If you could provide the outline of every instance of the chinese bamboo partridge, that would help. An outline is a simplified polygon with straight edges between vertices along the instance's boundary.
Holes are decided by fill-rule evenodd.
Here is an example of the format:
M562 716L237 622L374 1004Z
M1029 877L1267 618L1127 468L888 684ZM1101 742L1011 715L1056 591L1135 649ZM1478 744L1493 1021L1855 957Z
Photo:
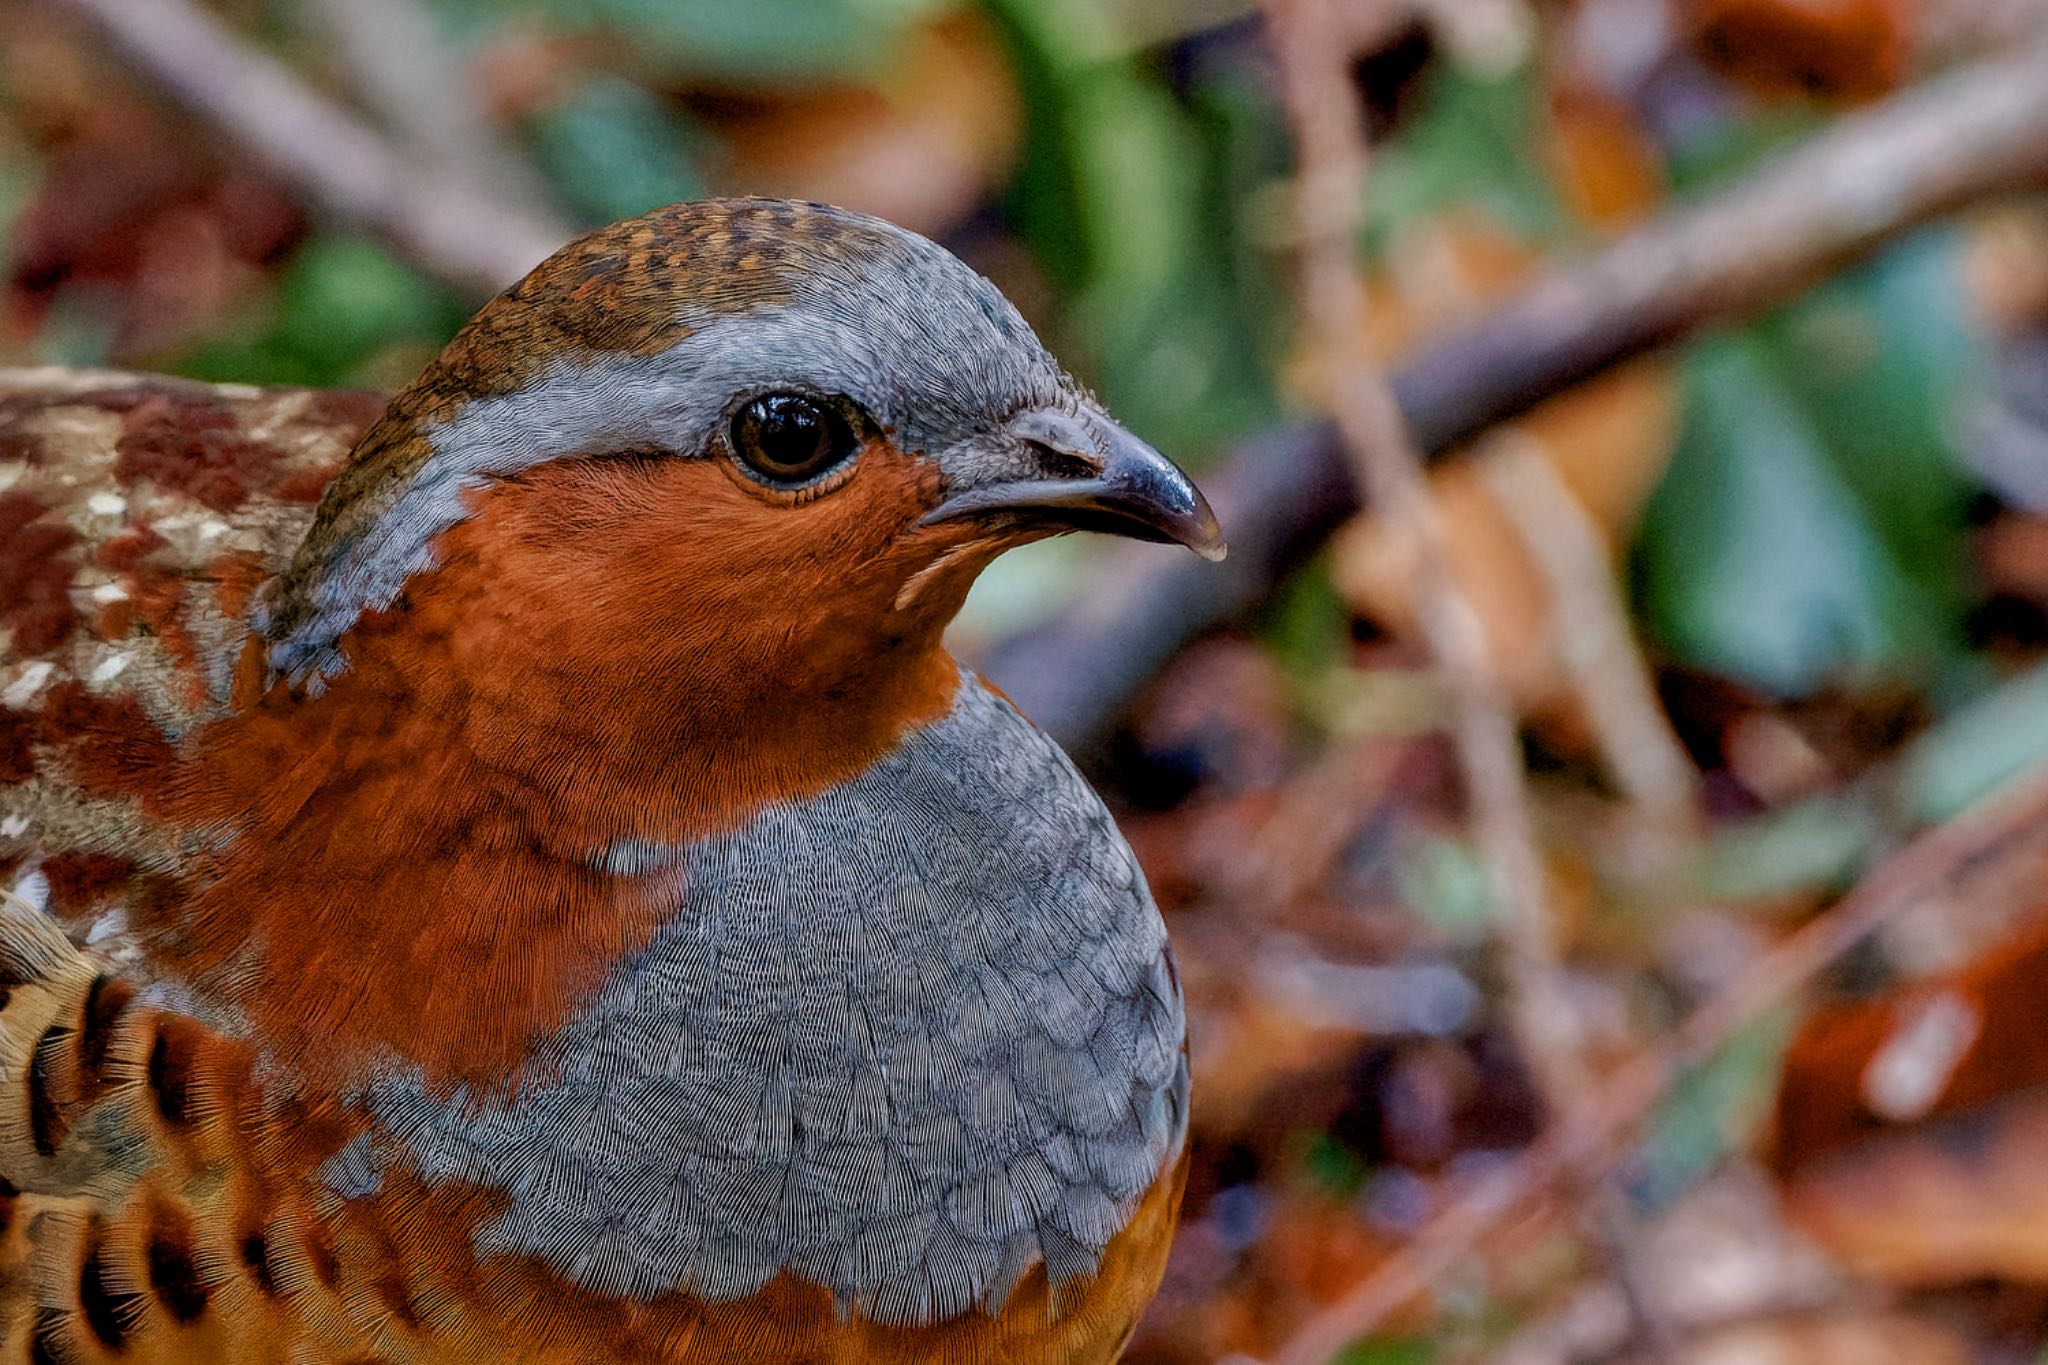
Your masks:
M0 379L0 844L0 1362L1102 1361L1117 1353L1158 1281L1178 1203L1187 1097L1181 1000L1158 911L1101 803L1051 741L942 649L940 634L978 572L1007 547L1082 526L1221 551L1214 517L1187 479L1074 385L996 290L937 246L875 220L816 205L734 200L673 207L581 238L488 306L352 446L332 436L370 417L356 397L33 372Z

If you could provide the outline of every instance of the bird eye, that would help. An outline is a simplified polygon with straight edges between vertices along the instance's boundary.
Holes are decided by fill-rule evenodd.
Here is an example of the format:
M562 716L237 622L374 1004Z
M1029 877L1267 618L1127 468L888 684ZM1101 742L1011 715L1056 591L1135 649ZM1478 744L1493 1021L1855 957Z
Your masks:
M731 428L732 450L747 469L766 482L785 485L807 483L846 459L857 446L855 434L844 416L827 404L800 394L783 393L763 396L750 401L734 416Z

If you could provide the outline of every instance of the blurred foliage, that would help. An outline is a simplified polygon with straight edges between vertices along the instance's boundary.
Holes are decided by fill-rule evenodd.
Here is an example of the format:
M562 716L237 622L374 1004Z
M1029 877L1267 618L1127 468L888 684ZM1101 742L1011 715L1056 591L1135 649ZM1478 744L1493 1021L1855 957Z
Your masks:
M1433 74L1415 109L1374 164L1366 210L1368 241L1380 243L1402 230L1429 223L1450 209L1475 209L1526 239L1537 241L1562 236L1569 227L1537 142L1545 123L1544 90L1534 65L1525 61L1506 73L1492 74L1450 66Z
M1411 1339L1407 1340L1384 1340L1358 1344L1341 1356L1341 1365L1429 1365L1437 1359L1439 1354L1429 1341Z
M1865 800L1829 794L1794 803L1721 829L1705 850L1699 879L1702 889L1717 898L1737 903L1765 901L1813 887L1846 887L1866 861L1881 831L1880 821Z
M1948 820L2018 776L2048 764L2048 666L2036 665L2001 685L1972 697L1938 725L1916 739L1902 754L1899 779L1901 802L1914 820L1930 824Z
M391 357L399 370L418 366L429 341L452 334L470 311L443 287L366 239L322 234L303 242L280 272L274 292L237 335L233 329L189 353L181 366L193 376L224 382L265 382L314 385L361 382L392 375Z
M1954 243L1938 234L1905 244L1866 269L1832 282L1741 335L1702 343L1687 365L1687 433L1644 523L1638 554L1649 621L1679 657L1782 694L1802 694L1843 676L1930 678L1963 649L1962 528L1968 489L1953 440L1954 417L1972 375L1983 372L1985 343L1964 312Z
M734 85L800 80L882 62L907 25L944 7L944 0L753 0L741 5L715 0L444 0L436 7L475 38L487 38L508 23L534 22L557 34L611 36L631 45L638 58L673 76L697 73Z
M1101 7L1086 0L988 0L1015 55L1027 109L1027 150L1007 201L1020 232L1067 298L1080 359L1111 403L1170 447L1200 446L1244 427L1270 410L1270 356L1277 277L1249 239L1244 215L1255 188L1284 167L1284 146L1270 103L1246 86L1243 72L1194 73L1191 101L1181 102L1156 73L1120 54Z
M1753 336L1705 342L1686 366L1687 427L1669 473L1650 506L1639 546L1649 623L1680 658L1780 694L1799 694L1844 673L1865 677L1923 661L1932 636L1927 610L1827 451L1824 436L1793 399L1765 347Z
M1788 1011L1777 1011L1751 1026L1706 1062L1686 1073L1650 1118L1642 1158L1634 1172L1635 1196L1649 1204L1667 1202L1693 1186L1726 1156L1750 1146L1768 1117L1770 1095L1795 1022Z
M572 210L587 221L608 222L636 215L668 203L704 195L707 187L693 150L703 139L683 117L643 86L619 77L599 76L586 81L573 95L532 118L528 134L540 165Z

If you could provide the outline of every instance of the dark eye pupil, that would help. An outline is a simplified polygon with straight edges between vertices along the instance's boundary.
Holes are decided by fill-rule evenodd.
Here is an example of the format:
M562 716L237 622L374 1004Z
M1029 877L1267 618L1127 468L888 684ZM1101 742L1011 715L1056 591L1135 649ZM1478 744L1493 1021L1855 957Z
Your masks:
M782 394L758 398L742 409L733 422L733 441L736 454L756 472L777 481L795 481L815 477L852 452L853 438L844 420L823 405L802 395Z
M793 466L806 463L816 455L824 439L824 427L818 413L806 404L789 400L767 403L761 426L759 439L764 453L776 463Z

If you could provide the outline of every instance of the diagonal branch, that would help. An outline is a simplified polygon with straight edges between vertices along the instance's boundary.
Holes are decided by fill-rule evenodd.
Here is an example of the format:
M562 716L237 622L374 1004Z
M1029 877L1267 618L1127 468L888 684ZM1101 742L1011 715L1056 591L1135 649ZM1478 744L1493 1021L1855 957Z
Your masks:
M55 0L90 21L121 58L296 190L325 216L380 236L408 259L473 296L489 295L520 277L563 241L567 229L528 207L507 203L471 184L409 162L372 128L315 93L283 64L249 47L217 19L187 0Z
M1869 255L1901 233L1961 206L2048 183L2048 45L2037 44L1956 72L1838 123L1741 182L1626 235L1578 267L1561 270L1474 325L1427 347L1391 379L1420 449L1439 456L1485 428L1622 359L1781 301L1830 272ZM1221 566L1188 564L1141 549L1107 555L1099 578L1106 587L1051 622L1003 643L983 663L1028 712L1069 746L1087 753L1105 739L1131 700L1187 642L1250 611L1360 506L1333 428L1316 422L1268 434L1238 449L1204 484L1232 543L1232 558Z
M299 7L330 43L357 96L390 134L392 142L413 159L496 189L496 198L537 207L551 203L548 191L532 163L495 126L462 55L447 40L422 0L300 0Z

